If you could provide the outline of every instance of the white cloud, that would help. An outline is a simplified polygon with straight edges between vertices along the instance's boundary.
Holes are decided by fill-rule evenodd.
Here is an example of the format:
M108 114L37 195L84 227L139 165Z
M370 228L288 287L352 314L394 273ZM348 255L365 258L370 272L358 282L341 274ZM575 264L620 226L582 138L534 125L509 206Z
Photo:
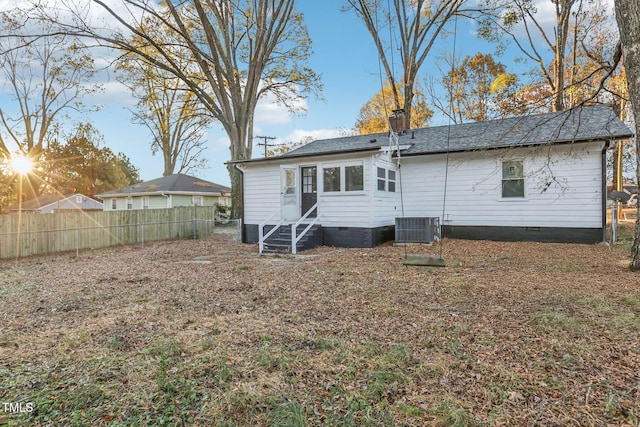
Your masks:
M113 104L117 104L129 108L133 108L137 102L132 96L130 90L125 86L115 80L104 81L99 83L103 89L103 92L92 95L91 102L98 105Z
M255 121L257 125L280 124L285 124L290 122L292 118L292 114L286 108L275 103L259 102L256 107L255 114Z
M553 1L549 0L536 0L534 3L536 10L534 17L537 23L543 30L550 40L554 40L555 29L557 25L556 7ZM615 26L614 7L614 0L602 0L603 6L604 4L611 18L611 25ZM526 35L526 32L523 24L519 24L516 28L516 35L522 37ZM540 34L533 24L530 24L530 30L534 38L539 38ZM585 10L595 6L591 3L585 5Z
M213 134L210 133L208 138L210 142L209 146L213 152L218 153L223 153L228 156L230 152L229 151L230 141L229 143L229 138L222 130ZM217 130L213 129L211 130L214 132Z
M283 144L296 143L300 141L309 141L334 138L344 136L346 131L343 129L318 129L310 130L296 129L288 135L284 137L276 139L274 142L278 144Z
M26 1L6 0L0 0L0 12L2 12L10 10L17 8L26 8L30 6L31 2L27 0Z
M255 114L255 119L256 127L263 125L285 124L291 122L294 113L290 112L286 107L278 103L277 100L273 94L268 94L264 98L260 99L256 107ZM297 111L307 111L307 100L298 97L293 103Z

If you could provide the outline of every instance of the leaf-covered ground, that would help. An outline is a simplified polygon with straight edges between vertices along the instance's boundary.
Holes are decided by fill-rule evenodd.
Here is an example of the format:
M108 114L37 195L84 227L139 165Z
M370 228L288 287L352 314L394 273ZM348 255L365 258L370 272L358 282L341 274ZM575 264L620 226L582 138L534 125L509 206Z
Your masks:
M433 247L354 249L322 248L297 255L258 256L256 246L239 244L221 236L204 240L164 242L141 248L128 247L0 262L0 425L101 425L296 426L300 425L513 426L637 426L640 418L640 275L628 271L626 251L606 246L447 240ZM447 268L402 266L404 252L443 253Z

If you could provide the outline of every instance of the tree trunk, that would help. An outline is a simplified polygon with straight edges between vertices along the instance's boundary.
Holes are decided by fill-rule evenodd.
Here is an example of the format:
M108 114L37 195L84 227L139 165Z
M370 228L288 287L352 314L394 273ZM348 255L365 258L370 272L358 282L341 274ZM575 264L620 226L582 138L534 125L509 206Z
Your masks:
M554 49L554 74L555 90L553 96L553 103L552 107L553 111L563 111L565 108L565 83L564 79L565 75L565 59L567 38L569 30L569 23L572 8L576 0L565 0L556 2L556 43Z
M243 176L241 172L235 168L234 164L228 164L227 167L230 178L230 180L232 191L231 193L232 197L232 203L231 218L236 219L242 219L243 215Z
M173 174L175 169L175 162L171 157L171 153L168 153L163 150L164 166L163 176L168 176Z
M405 129L409 131L412 127L413 103L414 94L413 90L414 82L412 81L404 81L404 103L403 107L405 116Z
M244 115L235 116L235 120L230 127L226 128L228 134L230 138L230 149L231 161L247 160L252 158L253 139L249 137L253 131L253 113L247 113ZM244 201L242 173L236 169L234 165L228 165L228 169L232 191L232 202L231 217L235 219L242 219L244 210L243 201ZM253 105L251 109L256 108Z
M640 135L640 3L636 0L615 0L616 17L620 32L625 66L630 98L634 113L636 130L636 151L640 153L640 140L637 135ZM640 218L637 218L635 226L635 231L634 240L631 251L631 261L630 266L632 270L640 271ZM636 176L637 182L640 182L640 157L636 166ZM640 215L640 204L637 204L637 211Z

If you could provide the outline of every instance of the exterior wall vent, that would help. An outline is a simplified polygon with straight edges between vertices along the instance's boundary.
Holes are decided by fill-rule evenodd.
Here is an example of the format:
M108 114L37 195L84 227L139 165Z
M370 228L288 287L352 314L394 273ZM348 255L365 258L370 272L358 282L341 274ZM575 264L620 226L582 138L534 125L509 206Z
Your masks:
M407 217L403 218L397 217L395 220L395 242L400 244L413 243L433 243L436 239L440 239L440 222L438 217Z

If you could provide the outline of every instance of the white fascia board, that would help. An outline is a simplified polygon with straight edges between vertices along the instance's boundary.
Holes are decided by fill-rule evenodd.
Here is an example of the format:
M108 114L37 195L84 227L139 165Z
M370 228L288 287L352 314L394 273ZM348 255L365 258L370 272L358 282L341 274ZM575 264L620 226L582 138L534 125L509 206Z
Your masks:
M380 147L379 151L384 152L388 152L391 150L396 150L396 147L382 146L384 147ZM404 145L400 145L397 147L400 151L408 149L413 145L411 144L402 144Z

